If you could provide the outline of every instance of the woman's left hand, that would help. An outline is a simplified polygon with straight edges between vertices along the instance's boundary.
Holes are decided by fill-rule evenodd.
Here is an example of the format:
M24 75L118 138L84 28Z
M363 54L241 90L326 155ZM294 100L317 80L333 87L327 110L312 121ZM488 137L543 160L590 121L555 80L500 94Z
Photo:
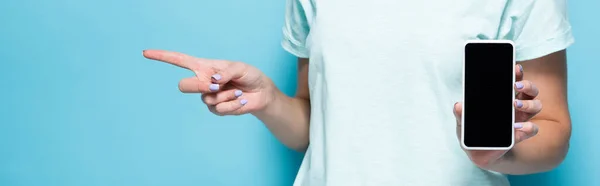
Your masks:
M535 85L531 82L523 79L523 69L521 65L515 65L516 77L516 82L514 87L517 93L514 103L515 109L515 145L518 143L523 141L536 135L538 131L538 127L536 124L529 121L531 118L541 111L542 107L542 103L538 100L535 99L538 94L538 90ZM503 159L508 150L465 150L472 162L474 162L479 168L487 169L499 160ZM457 123L457 134L460 139L461 132L462 103L459 102L454 105L454 112Z

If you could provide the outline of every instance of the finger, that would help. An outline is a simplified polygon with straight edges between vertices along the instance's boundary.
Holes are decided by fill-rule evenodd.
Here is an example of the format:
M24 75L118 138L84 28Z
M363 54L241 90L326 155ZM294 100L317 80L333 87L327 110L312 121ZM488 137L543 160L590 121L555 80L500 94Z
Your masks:
M516 82L514 87L517 92L519 93L517 97L519 98L517 99L526 100L533 99L538 96L539 92L538 88L530 81L526 80L524 80Z
M458 102L454 104L453 112L456 120L456 133L458 138L460 138L461 134L461 125L462 107L462 103Z
M535 115L535 114L539 113L542 109L542 104L540 100L516 100L515 102L515 106L517 110L522 112Z
M514 127L515 129L515 143L518 143L537 135L539 129L537 125L531 122L525 122L521 123L515 123Z
M181 53L162 50L144 50L143 52L143 56L149 59L165 62L183 68L190 69L188 70L196 69L198 64L195 61L193 57Z
M208 108L210 112L216 115L220 116L224 116L224 114L218 113L216 110L215 106L213 105L207 105Z
M179 83L179 88L181 92L186 93L209 93L218 91L221 88L219 84L214 84L206 80L202 80L197 77L189 77L191 78L186 78L182 79Z
M217 104L225 102L234 100L241 96L242 96L243 92L241 90L235 89L231 89L229 90L221 91L216 93L208 94L203 94L202 97L203 102L208 105L217 105Z
M217 72L216 74L212 75L212 81L216 83L223 84L229 82L229 81L239 79L243 77L246 71L247 65L238 62L235 62L231 63L225 68Z
M516 81L522 81L523 79L524 74L523 67L521 64L517 64L516 66L515 64L515 69Z
M248 100L241 98L242 99L238 99L230 101L220 103L214 106L214 112L219 115L238 115L243 113L243 108L248 102Z
M460 102L458 102L454 104L453 112L455 117L458 123L459 121L460 123L462 112L462 103Z

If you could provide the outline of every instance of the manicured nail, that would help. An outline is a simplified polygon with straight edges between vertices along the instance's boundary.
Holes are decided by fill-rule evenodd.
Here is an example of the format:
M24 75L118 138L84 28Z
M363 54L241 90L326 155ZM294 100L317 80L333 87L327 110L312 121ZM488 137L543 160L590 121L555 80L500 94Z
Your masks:
M242 95L242 91L240 90L236 90L234 93L236 97L240 97Z
M516 100L516 105L518 108L522 108L523 106L523 104L521 100Z
M215 74L212 76L212 80L213 79L217 81L221 80L221 78L222 78L220 74Z
M523 128L523 124L521 123L515 123L514 126L515 129L519 129Z
M517 82L516 81L515 86L517 89L522 89L524 86L522 82Z
M219 84L211 84L209 87L210 90L213 91L218 91L219 89Z
M519 68L520 72L523 72L523 69L522 65L519 65Z
M243 105L247 104L248 101L245 99L243 99L239 102Z

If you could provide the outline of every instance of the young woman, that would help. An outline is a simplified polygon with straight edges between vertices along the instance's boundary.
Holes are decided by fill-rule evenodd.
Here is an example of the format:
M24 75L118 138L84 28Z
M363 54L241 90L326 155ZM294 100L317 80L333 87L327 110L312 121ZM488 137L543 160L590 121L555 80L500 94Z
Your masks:
M363 185L376 186L399 185L436 186L447 185L500 186L509 185L504 174L527 174L548 171L560 164L567 152L570 135L570 119L567 105L565 49L574 42L565 11L565 0L370 0L287 0L283 47L298 58L299 75L297 92L294 97L285 96L260 70L245 63L197 58L174 52L158 50L146 50L143 55L150 59L166 62L194 71L196 76L181 80L179 87L183 93L202 93L202 98L210 110L219 115L237 115L250 113L259 118L281 142L289 147L306 153L294 186L344 186ZM462 149L456 136L460 128L462 86L461 82L463 42L472 39L498 39L511 40L515 43L517 60L515 89L518 93L515 103L517 123L515 127L517 144L509 151L470 151Z

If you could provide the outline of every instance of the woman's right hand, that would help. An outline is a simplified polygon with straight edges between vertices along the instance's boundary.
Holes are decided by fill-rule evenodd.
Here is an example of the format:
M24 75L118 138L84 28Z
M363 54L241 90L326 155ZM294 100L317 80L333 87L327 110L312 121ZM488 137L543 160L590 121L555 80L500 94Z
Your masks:
M182 79L179 83L179 88L181 92L188 93L201 93L203 102L208 106L209 110L215 114L222 116L227 115L238 115L257 112L264 110L275 98L277 90L272 81L256 68L244 63L223 60L203 59L194 57L180 53L160 50L144 50L143 54L145 58L164 62L188 69L194 72L196 76Z

